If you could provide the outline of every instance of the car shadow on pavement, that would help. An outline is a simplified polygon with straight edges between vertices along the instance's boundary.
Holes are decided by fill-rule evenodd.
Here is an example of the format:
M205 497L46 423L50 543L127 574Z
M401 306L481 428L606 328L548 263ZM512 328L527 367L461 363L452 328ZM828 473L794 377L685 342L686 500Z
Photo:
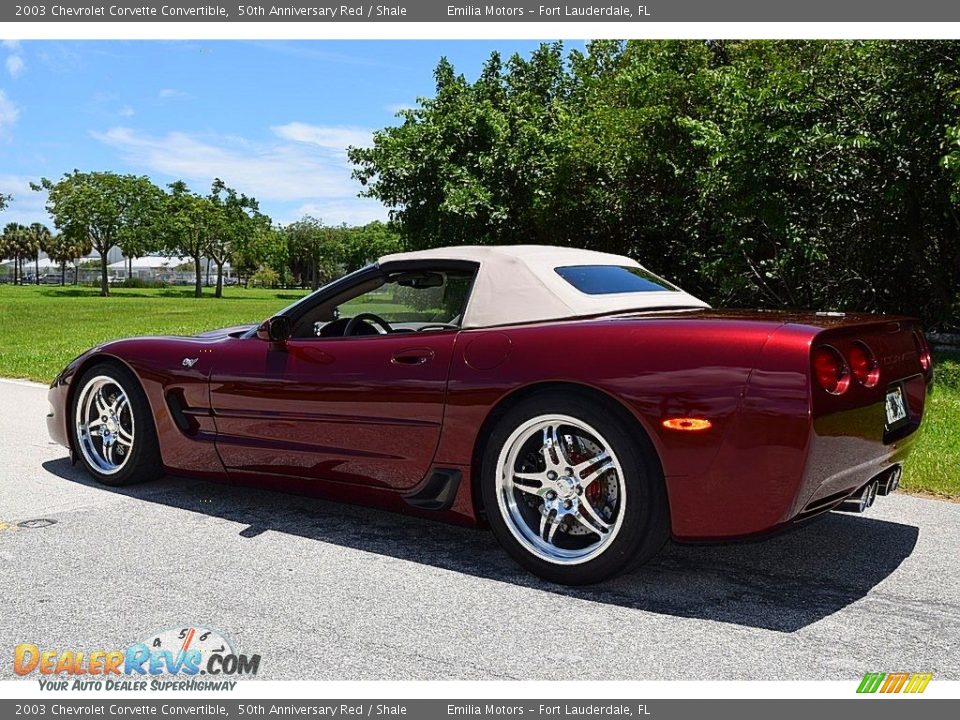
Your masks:
M478 531L385 511L290 494L169 476L145 485L117 488L99 485L66 458L43 462L45 470L66 480L144 501L218 517L245 525L239 534L250 539L270 530L594 602L680 617L704 619L789 633L819 621L858 600L897 569L915 548L919 531L915 526L834 512L805 527L758 542L706 546L669 543L655 559L638 570L594 587L570 588L544 582L518 567L501 549L488 531Z

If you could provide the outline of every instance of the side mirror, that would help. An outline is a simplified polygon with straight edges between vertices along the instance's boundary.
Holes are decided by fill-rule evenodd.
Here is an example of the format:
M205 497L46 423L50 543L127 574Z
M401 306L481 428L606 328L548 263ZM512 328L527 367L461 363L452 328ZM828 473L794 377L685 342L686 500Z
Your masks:
M268 319L259 326L256 333L258 338L262 340L279 343L285 342L291 335L292 331L292 327L290 319L282 314Z

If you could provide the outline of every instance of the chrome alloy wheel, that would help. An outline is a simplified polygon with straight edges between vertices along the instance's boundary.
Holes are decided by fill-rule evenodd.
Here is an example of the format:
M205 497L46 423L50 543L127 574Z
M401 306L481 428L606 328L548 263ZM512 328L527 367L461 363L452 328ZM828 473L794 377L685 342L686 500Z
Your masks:
M567 415L551 414L534 417L517 427L504 444L498 457L497 494L499 509L511 533L529 552L550 563L566 565L585 563L597 557L614 541L623 523L626 490L622 466L606 440L594 429L583 421Z
M133 415L127 393L114 377L99 375L90 379L82 389L76 405L75 424L78 449L90 466L103 475L112 475L119 471L129 459L133 447L135 432Z

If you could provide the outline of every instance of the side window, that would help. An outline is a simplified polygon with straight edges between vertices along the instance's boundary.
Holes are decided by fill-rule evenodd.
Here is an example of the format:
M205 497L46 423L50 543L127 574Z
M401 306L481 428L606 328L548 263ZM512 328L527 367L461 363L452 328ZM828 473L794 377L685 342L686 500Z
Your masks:
M458 324L465 304L470 278L465 276L446 273L407 273L390 280L374 290L364 293L337 306L337 317L352 317L362 313L373 313L392 324L425 323Z
M357 288L312 309L297 321L294 333L296 337L336 337L451 330L458 328L461 322L474 275L464 271L412 271L392 274Z

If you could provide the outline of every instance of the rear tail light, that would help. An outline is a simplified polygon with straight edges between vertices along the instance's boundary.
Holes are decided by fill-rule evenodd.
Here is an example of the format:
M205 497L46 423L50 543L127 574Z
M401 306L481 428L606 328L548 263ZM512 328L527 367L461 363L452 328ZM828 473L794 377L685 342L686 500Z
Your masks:
M924 373L929 373L932 366L932 360L929 346L922 332L915 330L913 336L920 363Z
M850 383L850 373L848 365L841 354L831 346L822 346L813 351L813 366L816 379L822 389L829 393L837 395L843 394L848 388Z
M873 353L866 344L860 341L856 341L851 346L848 352L849 365L854 378L865 387L870 388L876 386L879 380L880 372L879 364Z

